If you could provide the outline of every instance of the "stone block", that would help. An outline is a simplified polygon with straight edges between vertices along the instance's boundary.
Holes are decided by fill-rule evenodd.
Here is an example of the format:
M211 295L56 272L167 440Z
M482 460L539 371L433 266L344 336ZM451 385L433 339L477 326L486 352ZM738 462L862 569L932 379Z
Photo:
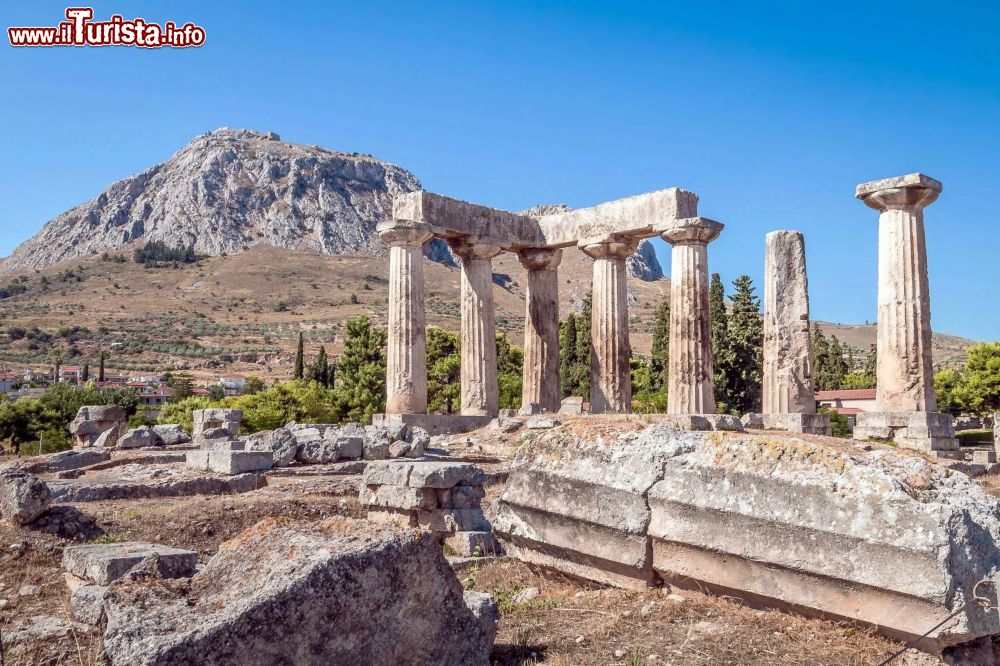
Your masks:
M51 504L51 492L49 487L42 479L19 467L12 467L0 468L0 516L18 525L27 525L46 512Z
M174 548L163 545L140 542L123 542L123 543L68 546L63 551L63 568L76 576L100 585L105 586L119 579L150 555L157 556L163 577L172 578L189 577L194 575L198 557L196 552Z
M861 412L857 414L853 435L854 439L865 440L889 440L901 447L927 452L946 451L958 451L959 441L955 438L951 415L934 412Z
M185 444L191 442L192 439L180 424L164 424L162 425L154 425L153 429L160 437L165 445L169 446Z
M164 445L163 439L160 436L152 427L144 426L130 429L118 438L117 446L124 449L131 448L138 448L160 446Z
M787 413L771 414L749 413L743 416L741 420L745 429L756 429L771 430L831 436L830 420L828 415L816 413Z
M415 511L390 508L367 506L367 519L375 523L393 525L399 527L417 527L417 514Z
M467 486L469 485L458 485L451 489L450 494L451 506L457 509L470 508L479 508L483 499L485 498L485 488L481 485Z
M972 462L975 464L993 464L998 462L997 456L997 452L992 450L975 450L973 453L973 458Z
M362 505L369 506L409 510L424 509L437 509L437 495L433 488L408 488L393 486L366 486L361 490L360 498Z
M384 485L404 487L408 486L409 477L413 467L413 463L408 461L388 460L370 461L365 468L363 475L363 484L371 486L379 486Z
M443 488L451 488L457 485L475 485L483 482L485 478L481 470L476 466L470 463L426 461L411 462L412 467L407 484L412 487Z
M100 624L104 617L104 602L109 590L107 586L93 585L81 585L71 591L70 600L71 609L76 620L85 624L96 626Z
M668 427L696 431L709 431L713 430L742 432L744 429L742 421L736 416L721 414L671 414L662 416L660 423Z
M439 509L428 511L417 511L417 523L420 528L436 532L481 531L491 531L491 526L480 509Z
M249 472L256 472L271 469L273 462L272 452L262 451L211 450L208 457L208 469L213 472L230 475L234 475Z
M386 526L373 530L370 523L340 518L318 524L267 519L225 543L191 582L190 593L172 590L151 580L114 588L105 605L107 616L103 647L111 666L160 666L183 664L239 664L243 666L357 664L488 664L491 649L489 625L466 604L461 584L449 566L438 543L414 531Z
M583 411L583 398L578 396L570 396L562 400L559 412L560 414L573 415L580 415Z

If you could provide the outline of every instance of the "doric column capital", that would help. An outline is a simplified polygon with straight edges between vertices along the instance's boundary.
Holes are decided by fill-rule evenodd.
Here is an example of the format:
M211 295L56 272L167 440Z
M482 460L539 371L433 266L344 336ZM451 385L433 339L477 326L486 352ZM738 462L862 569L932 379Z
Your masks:
M424 223L404 220L388 220L378 224L376 230L382 241L391 246L421 246L434 236L429 225Z
M453 239L447 239L453 253L465 261L472 259L491 259L499 254L502 250L501 246L484 242L480 242L475 239L467 237Z
M532 248L519 251L517 255L520 264L527 270L531 271L552 270L558 267L561 261L562 255L562 250L558 249L540 248Z
M624 259L636 252L638 246L642 239L635 237L627 237L605 236L581 239L578 243L578 247L586 254L595 259Z
M919 210L933 203L942 191L942 183L919 172L906 175L859 184L856 189L856 197L868 206L880 212L891 210Z
M660 232L661 238L672 245L699 244L707 244L717 238L725 226L717 221L702 217L681 218L670 222L665 228L655 229Z

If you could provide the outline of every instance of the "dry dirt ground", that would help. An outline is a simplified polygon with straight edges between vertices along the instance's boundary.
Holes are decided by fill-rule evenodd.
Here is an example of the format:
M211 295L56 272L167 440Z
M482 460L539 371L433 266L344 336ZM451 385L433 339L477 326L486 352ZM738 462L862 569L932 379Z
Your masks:
M458 576L467 587L494 593L503 612L492 663L500 665L528 664L579 665L602 664L875 665L899 646L867 630L850 625L749 608L737 600L685 593L683 599L666 588L640 593L600 587L548 572L534 570L514 560L494 559L458 568ZM0 521L0 598L9 601L9 607L0 602L0 629L7 640L32 625L52 627L51 634L34 636L7 646L3 666L102 664L97 631L73 624L60 564L62 547L84 537L88 541L148 540L197 550L205 562L221 543L266 516L284 516L320 520L336 515L362 516L351 483L343 475L275 478L268 488L236 496L209 496L81 503L60 511L81 511L79 539L72 541L29 528L25 530ZM925 657L915 655L897 663L937 663ZM500 486L494 486L489 495L495 498Z

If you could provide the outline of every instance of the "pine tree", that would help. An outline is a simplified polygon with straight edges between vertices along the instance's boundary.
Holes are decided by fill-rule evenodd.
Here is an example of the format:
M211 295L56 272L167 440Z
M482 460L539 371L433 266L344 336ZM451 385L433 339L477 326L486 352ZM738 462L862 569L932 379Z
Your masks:
M511 345L505 333L495 333L496 341L497 375L499 394L499 408L504 409L519 409L521 404L523 377L523 351Z
M725 338L727 343L727 352L731 359L726 368L727 389L725 395L729 411L738 414L760 411L761 402L763 329L763 323L760 313L760 300L754 293L755 289L749 276L743 275L733 281L734 291L731 301L732 306L727 323Z
M428 413L438 413L451 414L459 407L460 391L460 339L457 333L447 332L435 327L427 328L428 405Z
M193 395L194 383L193 378L188 373L175 373L171 377L169 385L175 391L171 398L174 402L182 400Z
M669 350L670 316L670 303L665 300L656 308L652 337L649 388L654 391L666 390L668 382Z
M373 326L368 317L363 316L346 321L347 334L344 349L336 364L339 385L336 390L338 409L342 420L370 423L373 414L384 411L386 388L385 384L386 362L383 349L386 343L386 331Z
M293 375L293 379L299 380L304 378L304 341L302 331L299 335Z

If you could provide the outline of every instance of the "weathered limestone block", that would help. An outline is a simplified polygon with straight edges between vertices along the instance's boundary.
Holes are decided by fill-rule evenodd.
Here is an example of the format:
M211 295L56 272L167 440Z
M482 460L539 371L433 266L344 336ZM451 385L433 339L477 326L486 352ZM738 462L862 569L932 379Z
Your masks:
M37 458L35 463L25 467L28 471L36 474L41 473L55 473L77 469L111 460L111 452L94 448L90 449L77 449L50 454Z
M290 465L294 460L299 447L295 435L287 428L281 427L274 430L259 432L249 436L245 447L245 451L266 451L272 453L272 463L274 467L284 467Z
M661 230L661 237L671 244L670 351L668 374L668 414L713 414L715 410L713 386L713 364L711 344L711 318L709 304L709 282L707 244L717 238L725 225L706 218L697 217L677 220Z
M386 414L425 413L427 406L427 394L423 246L433 235L427 224L402 219L379 223L377 230L381 238L389 247L389 276L386 405Z
M762 386L763 390L762 412L766 414L815 413L816 408L810 362L811 348L808 289L803 234L796 231L776 231L766 234L765 271L763 364Z
M936 412L936 402L933 384L929 286L923 209L935 201L942 190L942 183L919 172L857 185L856 197L879 213L878 253L877 402L879 411L894 412L920 411Z
M128 430L118 438L117 446L122 449L152 447L165 445L160 435L151 427L147 426L142 426Z
M631 351L629 335L626 259L635 252L640 239L625 237L586 238L579 242L580 249L593 259L593 281L591 334L592 340L590 409L592 413L626 413L631 411L631 386L630 363Z
M974 584L1000 567L1000 503L970 478L928 458L891 448L865 452L832 438L804 440L791 435L683 431L655 424L640 432L620 432L616 437L599 428L547 433L519 449L493 525L512 556L620 587L643 585L662 579L675 586L706 589L769 605L868 623L895 638L914 639L969 600ZM948 647L1000 632L1000 618L971 605L919 646L936 654Z
M297 523L267 519L226 543L192 580L188 593L159 584L140 582L116 586L106 600L107 624L104 636L104 650L112 666L171 666L217 664L319 666L329 664L386 666L405 663L487 665L491 648L488 604L477 616L466 602L462 587L443 555L440 545L412 530L387 527L373 530L371 524L341 518L319 524Z
M662 425L673 428L700 431L710 431L714 430L742 432L744 428L742 421L734 415L722 414L669 414L662 417L659 422Z
M928 452L944 451L958 451L959 443L955 436L951 415L937 412L890 412L872 411L857 413L853 435L854 439L891 440L900 447Z
M193 442L200 446L210 446L213 441L219 440L236 439L243 416L239 409L211 408L210 409L194 410L193 415Z
M110 431L102 440L103 444L108 447L116 446L118 436L126 429L126 418L124 410L118 405L105 405L103 406L85 406L80 408L69 427L70 432L75 436L75 447L82 448L94 446L99 437Z
M272 468L273 453L268 451L246 451L220 448L209 450L189 451L186 455L186 465L192 468L215 473L230 475L236 475L251 472L265 471Z
M361 498L362 504L372 507L411 510L427 510L436 508L438 504L437 495L431 488L411 488L392 486L368 486L361 491Z
M548 431L518 449L509 479L497 504L494 530L505 542L508 553L526 561L555 568L569 574L619 586L644 588L654 580L646 532L650 517L645 495L651 486L660 479L664 462L674 455L679 447L691 448L697 440L695 433L657 426L644 433L626 431L607 441L595 430L585 430L578 437L569 437L560 430Z
M164 424L162 425L154 425L153 429L160 437L165 445L169 446L185 444L191 442L191 438L180 424Z
M826 414L814 413L783 413L771 414L749 413L741 417L745 429L777 430L790 432L823 435L831 435L830 417Z
M100 624L104 616L103 604L109 589L105 586L84 584L77 587L71 591L70 604L73 615L76 620L83 623L96 626Z
M198 559L197 552L179 549L163 545L140 542L122 542L122 543L67 546L63 552L63 566L64 570L82 579L105 586L119 579L152 554L157 557L159 569L164 577L175 578L193 576Z
M1000 504L967 477L918 457L882 450L861 455L845 447L807 442L791 437L731 436L707 435L701 445L666 463L663 479L649 491L654 569L672 584L701 586L783 606L811 610L877 625L891 635L911 640L939 622L970 594L974 584L1000 564ZM1000 632L998 617L971 608L935 634L922 648L932 651L982 635Z
M0 469L0 516L18 525L27 525L47 511L51 502L51 492L47 484L41 479L20 467L6 467Z

